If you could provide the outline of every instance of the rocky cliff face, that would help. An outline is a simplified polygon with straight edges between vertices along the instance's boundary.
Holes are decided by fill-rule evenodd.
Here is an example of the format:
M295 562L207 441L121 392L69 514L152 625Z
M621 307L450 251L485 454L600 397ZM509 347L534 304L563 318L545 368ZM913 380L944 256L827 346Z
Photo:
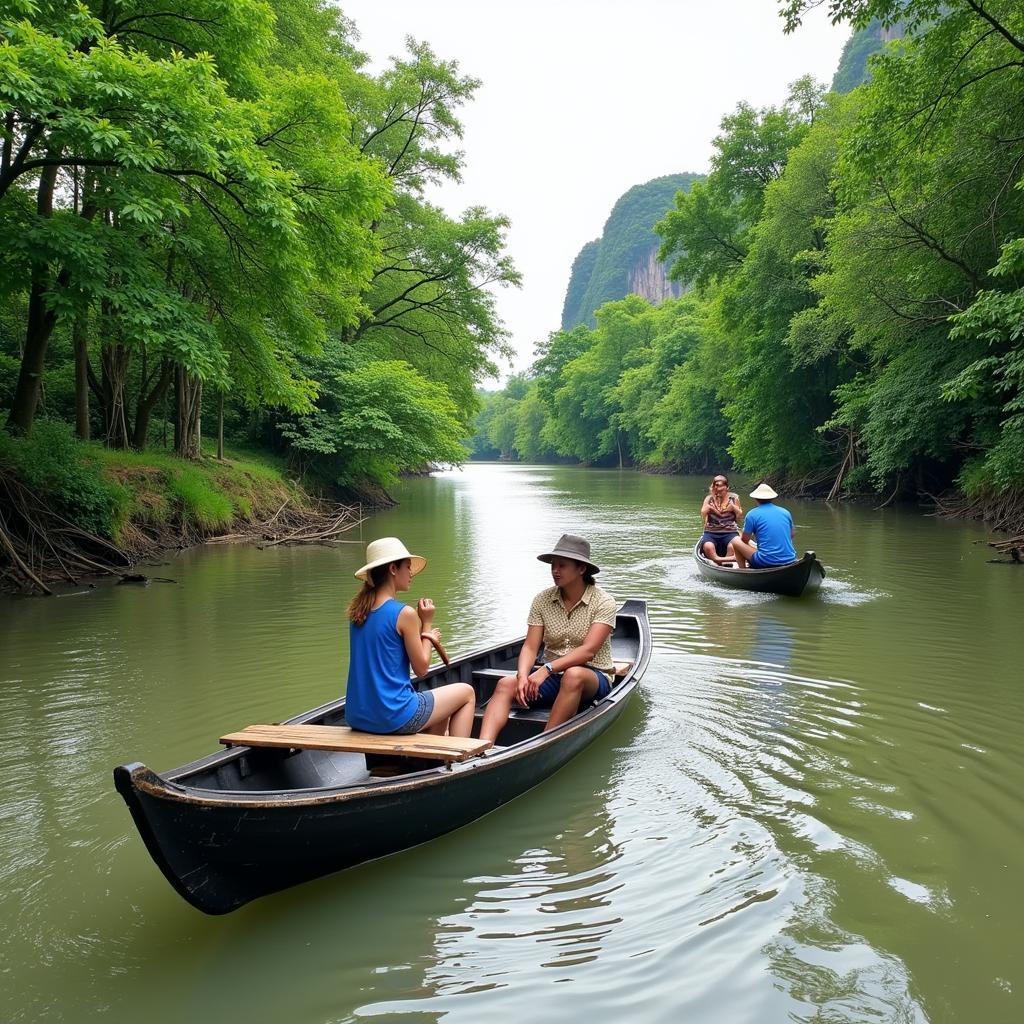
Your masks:
M680 295L679 287L667 280L665 267L656 260L660 240L652 228L672 206L676 192L688 189L701 175L685 173L657 178L629 190L615 203L600 238L588 243L582 248L573 265L563 307L562 328L567 330L579 324L595 325L594 312L606 302L618 300L635 293L654 303Z
M904 22L899 22L889 27L884 27L875 19L863 28L854 32L845 45L832 84L832 90L841 93L847 93L869 79L868 61L874 55L882 51L885 45L895 39L902 38L906 33Z
M653 305L670 298L679 298L682 293L679 283L668 279L665 265L657 259L658 244L651 246L645 259L641 259L634 263L630 270L628 282L628 292L643 297Z

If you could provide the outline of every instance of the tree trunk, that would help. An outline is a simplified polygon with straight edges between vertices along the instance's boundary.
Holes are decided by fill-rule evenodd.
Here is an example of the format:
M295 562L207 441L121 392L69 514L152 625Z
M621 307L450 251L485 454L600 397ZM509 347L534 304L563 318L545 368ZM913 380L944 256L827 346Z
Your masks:
M13 110L7 113L4 124L4 136L0 150L0 176L5 175L10 168L13 145L15 122L15 115Z
M121 449L128 448L128 431L127 427L128 415L125 408L124 386L131 357L130 351L119 343L111 345L104 345L101 354L103 390L105 398L105 415L106 443L108 447Z
M90 440L89 378L88 353L85 320L85 314L80 312L76 316L73 327L73 341L75 364L75 385L76 435L81 440L86 441Z
M174 366L171 360L164 358L161 363L156 383L150 389L150 382L143 378L136 414L132 443L133 448L140 450L144 449L147 443L149 426L152 412L158 402L166 396L173 374Z
M44 261L33 263L32 268L24 351L7 425L13 431L28 434L31 429L39 397L46 352L56 321L56 313L46 306L45 296L51 285L50 266ZM43 167L37 194L37 212L40 217L49 218L52 214L57 167Z
M193 460L198 458L201 450L201 414L202 382L200 378L190 376L184 367L178 366L175 370L176 415L175 422L175 452L180 457Z
M218 430L217 453L217 460L224 461L224 391L220 390L219 394L218 411Z

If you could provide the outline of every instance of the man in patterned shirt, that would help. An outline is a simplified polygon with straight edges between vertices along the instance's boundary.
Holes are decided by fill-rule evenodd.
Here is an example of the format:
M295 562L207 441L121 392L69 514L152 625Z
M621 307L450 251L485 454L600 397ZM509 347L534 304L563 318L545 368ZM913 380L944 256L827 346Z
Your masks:
M516 675L500 679L486 708L479 737L494 742L506 724L513 701L522 708L552 709L544 731L556 728L578 712L579 708L608 695L615 675L609 640L616 621L616 604L614 598L595 584L594 575L601 570L590 558L590 543L579 536L564 534L552 550L536 557L550 564L554 586L539 593L533 600L528 619L528 633L518 658ZM535 667L542 645L544 653L542 665Z

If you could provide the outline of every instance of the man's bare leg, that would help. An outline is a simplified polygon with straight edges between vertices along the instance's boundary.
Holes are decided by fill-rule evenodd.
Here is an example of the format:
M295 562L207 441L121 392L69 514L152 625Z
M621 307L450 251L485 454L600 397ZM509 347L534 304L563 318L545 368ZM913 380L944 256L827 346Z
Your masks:
M480 732L480 739L496 742L498 735L507 723L510 711L517 687L517 676L509 676L501 679L496 686L494 692L486 706Z
M739 538L735 538L730 541L728 550L730 555L735 559L738 568L744 569L748 568L748 563L758 548L753 545L745 542Z
M559 691L551 710L549 718L544 731L548 731L560 725L576 714L584 700L588 701L594 697L598 688L597 678L593 670L580 666L575 666L566 670L562 675Z

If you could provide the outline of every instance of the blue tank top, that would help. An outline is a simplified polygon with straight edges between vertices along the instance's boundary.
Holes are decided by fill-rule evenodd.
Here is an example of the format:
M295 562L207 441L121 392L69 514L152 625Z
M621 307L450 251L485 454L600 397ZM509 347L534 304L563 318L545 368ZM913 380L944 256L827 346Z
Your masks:
M397 621L404 604L392 598L370 613L362 626L350 622L350 657L346 697L345 716L348 724L358 730L386 734L404 726L418 710L419 702L410 680L410 663L403 639L397 631Z

